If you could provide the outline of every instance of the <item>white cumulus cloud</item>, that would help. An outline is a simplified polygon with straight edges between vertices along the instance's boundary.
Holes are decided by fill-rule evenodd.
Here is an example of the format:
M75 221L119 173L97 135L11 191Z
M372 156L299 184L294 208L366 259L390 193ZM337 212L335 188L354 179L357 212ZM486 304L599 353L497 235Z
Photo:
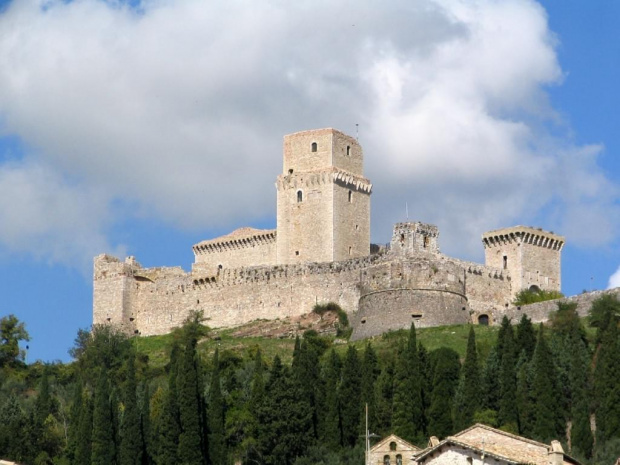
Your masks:
M611 275L608 282L608 289L610 289L620 287L620 266L616 271L616 272Z
M151 216L185 228L225 227L244 220L248 223L275 215L274 179L281 169L281 143L284 133L320 127L334 127L353 134L358 123L366 161L366 174L373 182L373 238L387 241L392 223L403 219L406 201L412 218L439 224L448 249L479 253L479 236L484 230L526 221L555 229L578 241L604 243L614 238L617 187L603 175L596 161L602 146L580 147L548 130L559 118L546 97L547 86L561 84L563 76L555 51L557 43L542 6L530 0L464 2L456 0L395 1L379 6L370 2L334 1L282 3L278 1L254 2L151 1L134 8L98 0L14 0L0 16L0 131L20 137L32 149L18 167L0 158L0 191L15 191L14 183L32 195L23 195L21 209L12 201L0 206L12 225L0 221L0 241L6 248L22 250L27 238L37 238L42 256L77 255L114 247L105 236L110 224L125 219L131 204L134 215ZM586 239L579 224L585 214L591 226ZM58 215L41 201L59 199ZM79 218L88 223L76 229L64 225ZM43 182L28 178L33 171Z

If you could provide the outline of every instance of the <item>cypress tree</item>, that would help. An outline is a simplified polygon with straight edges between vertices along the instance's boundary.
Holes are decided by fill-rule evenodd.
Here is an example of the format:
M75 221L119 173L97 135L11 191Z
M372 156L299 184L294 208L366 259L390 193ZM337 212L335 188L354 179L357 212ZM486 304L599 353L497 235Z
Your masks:
M177 379L178 385L179 412L181 431L179 437L178 460L185 465L203 465L204 461L203 452L201 414L200 408L201 404L198 377L196 346L197 340L193 337L188 337L181 362L181 368L178 373Z
M178 450L179 438L181 430L179 417L178 396L178 392L176 388L176 369L170 372L168 389L165 394L162 410L158 426L158 446L156 463L159 465L165 465L178 462Z
M301 342L298 334L295 339L293 354L292 363L292 369L296 369L298 364L300 352L301 350Z
M264 365L260 348L258 348L254 360L254 372L252 382L250 402L250 408L253 413L257 407L262 403L265 393L264 370Z
M265 394L264 365L260 348L258 348L254 357L254 367L251 385L250 396L248 402L249 419L247 428L249 437L244 441L243 448L244 446L245 459L244 463L260 463L261 458L257 452L256 443L260 433L260 426L258 417L258 413L265 401Z
M134 354L130 353L128 357L127 366L127 378L124 391L124 411L120 431L120 465L140 465L142 462L142 441L139 409L138 408L136 391L137 391L135 372Z
M120 441L121 443L120 434L120 403L118 394L118 390L114 385L110 392L110 406L112 429L112 462L114 464L120 464Z
M91 400L88 396L84 396L79 422L79 430L77 434L74 465L91 465L92 447L93 413L93 406Z
M38 428L42 428L47 418L52 412L53 403L50 391L49 380L49 367L46 365L44 369L39 387L39 391L35 403L35 421Z
M498 417L498 425L507 427L517 433L518 416L516 400L516 375L515 368L516 364L515 355L515 348L513 330L508 319L505 316L502 322L503 335L503 339L500 344L498 340L498 350L501 350L500 373L500 393Z
M536 344L536 334L530 318L528 318L526 314L523 314L519 323L516 328L516 351L517 357L520 357L521 352L525 351L528 361L531 360Z
M496 411L499 409L500 377L500 359L496 348L494 346L490 351L487 357L482 373L482 383L481 381L483 408L486 410Z
M319 395L320 381L318 356L314 348L304 340L301 344L298 352L296 364L293 367L293 374L297 379L300 384L303 391L303 395L308 401L312 410L313 435L315 439L318 438L319 420Z
M424 428L424 417L423 402L419 360L415 329L412 323L407 344L401 351L396 364L394 384L393 415L392 420L394 433L404 439L411 442L423 442Z
M295 377L283 367L278 355L274 360L266 390L269 394L257 411L259 430L257 445L260 453L265 464L270 465L283 463L287 464L293 463L296 458L304 454L312 441L312 414L308 401L301 396L300 385Z
M544 333L544 328L541 324L538 336L536 348L532 359L533 367L532 393L533 405L533 417L532 434L535 439L545 442L561 437L563 433L563 417L556 394L556 376L551 352L547 344Z
M571 347L571 374L570 379L572 396L571 401L571 416L572 420L571 435L571 451L575 451L588 459L592 458L593 438L590 422L590 409L588 391L588 384L589 374L587 350L582 340L573 338L573 344Z
M379 368L377 356L371 344L367 343L363 356L362 367L361 403L363 405L368 405L368 425L370 430L373 431L376 429L375 416L375 397L374 393L376 381L381 372ZM361 421L362 431L365 427L365 421Z
M168 388L164 395L162 410L157 426L157 446L156 463L159 465L165 465L178 462L178 443L181 430L179 414L178 400L177 377L180 365L180 349L178 343L175 342L172 348L170 357L169 370Z
M70 460L74 460L76 452L80 429L80 421L83 403L83 385L80 377L75 384L74 393L69 416L69 424L67 434L68 438L67 449L67 454Z
M608 324L602 332L595 374L595 393L597 402L596 417L596 434L597 444L603 444L611 439L620 437L620 382L620 346L616 322Z
M431 359L429 354L425 347L420 343L418 343L418 363L420 375L420 382L419 380L422 403L422 408L420 409L421 421L421 428L420 439L428 437L428 425L429 421L428 412L429 412L432 399L432 388L433 390Z
M474 413L480 408L481 400L480 377L480 371L478 363L477 352L475 337L476 336L472 325L469 332L467 348L461 376L458 389L458 395L455 395L455 413L454 426L455 430L460 431L471 426L474 422Z
M433 372L433 385L428 417L429 419L428 431L429 435L441 437L446 437L453 433L454 428L452 416L452 407L454 399L455 386L457 385L459 377L460 367L459 355L453 350L448 348L439 348L432 352L431 356Z
M321 421L321 439L328 449L334 451L338 449L342 443L340 413L338 391L341 369L341 360L333 348L329 353L329 358L323 371L323 383L325 387L325 391L324 414Z
M387 361L384 362L383 369L380 374L375 385L375 424L377 429L374 432L385 437L392 429L392 409L394 390L394 382L395 364L394 359L390 357Z
M142 442L141 447L142 465L152 465L155 456L153 436L154 432L151 426L151 422L150 401L151 397L148 383L146 380L143 385L142 394L142 401L140 411L140 425Z
M532 377L532 373L531 364L528 360L527 350L522 350L516 369L517 375L516 400L518 415L518 433L530 438L532 436L533 422L533 402L531 393Z
M354 346L349 346L343 363L342 372L342 378L339 390L339 402L341 414L342 433L343 445L348 447L352 447L356 444L359 434L362 415L362 408L360 404L361 388L361 366L357 351Z
M213 360L213 369L209 393L209 412L208 421L209 425L208 444L209 455L211 464L224 464L226 461L226 452L224 439L224 400L221 392L220 383L219 349L216 349Z
M114 457L114 431L110 401L110 389L108 380L106 367L102 366L99 376L96 390L94 396L93 425L92 434L92 448L91 457L92 465L109 465L113 463Z

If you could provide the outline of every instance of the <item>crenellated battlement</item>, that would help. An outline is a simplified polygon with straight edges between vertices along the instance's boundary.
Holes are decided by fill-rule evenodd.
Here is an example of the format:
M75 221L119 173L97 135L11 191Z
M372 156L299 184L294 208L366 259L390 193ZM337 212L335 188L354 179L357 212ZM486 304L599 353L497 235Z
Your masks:
M485 248L489 248L500 247L506 244L523 243L544 248L561 251L565 242L565 238L550 232L545 231L540 228L535 228L523 226L516 226L509 228L505 228L488 232L482 235L482 241Z
M276 230L260 230L252 228L241 228L228 235L215 239L202 241L192 247L193 251L196 256L209 254L226 252L232 250L238 250L261 246L268 244L275 243L277 234Z
M211 288L244 285L249 283L266 282L276 279L284 279L316 275L335 274L346 272L362 270L377 262L386 260L385 256L374 255L366 257L336 262L320 263L308 263L284 265L248 267L233 269L226 269L217 274L200 276L192 274L192 281L195 286L207 286Z
M308 188L331 184L337 184L343 187L356 190L370 195L372 191L372 183L366 178L352 174L334 167L306 172L298 172L280 175L277 179L276 184L277 191L291 189Z

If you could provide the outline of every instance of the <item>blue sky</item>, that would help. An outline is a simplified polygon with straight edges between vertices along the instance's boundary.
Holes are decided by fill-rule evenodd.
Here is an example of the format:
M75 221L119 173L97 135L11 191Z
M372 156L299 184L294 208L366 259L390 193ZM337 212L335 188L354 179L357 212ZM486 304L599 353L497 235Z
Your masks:
M139 4L85 0L72 1L0 1L0 182L0 315L15 313L31 333L29 360L66 360L78 329L92 324L92 256L105 251L119 256L134 255L144 266L192 265L191 245L242 226L275 227L275 178L281 168L281 143L283 134L318 127L334 127L353 134L357 122L365 155L365 174L373 181L372 241L388 242L393 222L403 221L407 202L410 218L440 225L442 252L482 262L481 232L515 224L535 225L567 236L563 257L563 291L567 294L607 287L620 264L618 121L620 69L620 4L614 0L498 1L461 2L456 0L392 1L378 9L371 3L342 1L297 3L294 7L280 2L210 4L198 1L150 1Z

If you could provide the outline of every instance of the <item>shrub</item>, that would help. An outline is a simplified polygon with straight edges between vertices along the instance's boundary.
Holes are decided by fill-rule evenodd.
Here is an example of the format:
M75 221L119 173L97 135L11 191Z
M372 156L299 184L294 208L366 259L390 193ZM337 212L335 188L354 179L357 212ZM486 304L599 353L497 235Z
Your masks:
M517 295L513 304L516 305L526 305L534 303L562 298L565 296L561 292L557 291L543 290L538 290L522 289Z

